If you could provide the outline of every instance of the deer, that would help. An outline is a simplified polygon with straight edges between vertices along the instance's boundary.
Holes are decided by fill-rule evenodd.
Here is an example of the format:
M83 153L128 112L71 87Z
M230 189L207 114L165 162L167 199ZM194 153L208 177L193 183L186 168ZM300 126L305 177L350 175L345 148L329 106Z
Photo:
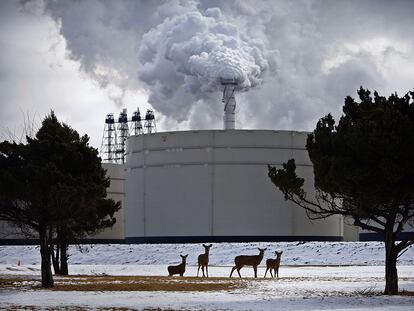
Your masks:
M212 246L212 244L207 245L205 244L201 245L204 247L205 251L205 253L198 256L198 263L197 278L199 275L199 271L201 266L203 277L205 277L204 269L205 267L207 278L208 276L208 272L209 254L209 250Z
M169 276L174 276L172 275L178 274L181 276L183 276L185 271L186 263L186 259L188 255L188 254L186 255L180 255L182 259L182 260L181 264L173 266L174 265L168 266L168 268Z
M275 251L276 259L272 259L272 258L266 260L266 271L264 277L265 278L268 271L270 271L271 277L276 277L276 273L277 274L277 278L279 278L278 272L279 270L281 258L283 251L279 252ZM274 271L274 275L272 274L272 270Z
M259 255L244 255L236 256L234 262L235 260L235 265L232 269L231 272L230 277L232 277L233 271L237 269L238 274L241 279L240 269L245 266L252 266L254 271L255 278L257 278L257 267L260 263L262 260L264 253L267 248L262 249L258 247L259 253Z

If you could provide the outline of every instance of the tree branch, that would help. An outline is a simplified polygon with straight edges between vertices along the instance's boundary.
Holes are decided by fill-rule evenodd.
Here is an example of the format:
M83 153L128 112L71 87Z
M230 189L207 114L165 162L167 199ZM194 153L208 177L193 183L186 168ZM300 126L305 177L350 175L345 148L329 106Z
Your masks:
M354 218L355 220L354 225L361 227L363 229L372 231L382 234L386 233L385 232L385 230L362 222L361 221L360 219Z
M412 245L410 245L406 247L405 250L402 251L397 257L397 259L403 255L410 247Z

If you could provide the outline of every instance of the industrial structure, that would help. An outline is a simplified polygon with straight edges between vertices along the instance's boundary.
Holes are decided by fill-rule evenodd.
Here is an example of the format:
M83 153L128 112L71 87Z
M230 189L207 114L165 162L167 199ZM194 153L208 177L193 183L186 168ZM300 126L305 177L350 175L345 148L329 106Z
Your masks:
M237 81L234 79L221 79L221 84L223 87L223 96L222 101L224 105L224 129L228 130L235 129L235 115L236 109L235 90L237 86Z
M119 163L123 164L125 162L126 142L130 135L138 135L155 133L156 129L155 116L153 110L147 110L144 120L145 122L143 127L139 109L138 107L129 121L126 109L123 109L119 116L118 121L115 121L114 114L112 113L106 115L105 123L100 153L103 163Z
M313 168L305 148L307 132L263 130L235 130L235 124L237 80L222 79L224 114L224 130L156 132L154 111L148 110L143 119L138 108L128 119L127 109L122 110L117 120L112 113L106 116L100 156L111 182L107 196L122 202L122 209L115 215L117 221L113 228L91 238L96 242L147 243L246 241L273 241L318 240L324 241L355 240L359 238L358 228L347 225L342 217L336 216L311 222L303 209L286 200L270 181L267 174L268 165L278 166L292 158L296 160L298 174L306 179L305 192L313 193ZM1 232L8 232L8 228L4 223L0 223ZM12 235L11 241L18 241L19 236Z
M224 130L180 131L155 133L150 130L154 127L147 128L147 121L155 119L151 116L146 119L144 136L139 130L127 138L127 149L125 153L124 176L124 199L123 203L124 223L124 237L126 243L141 243L247 241L334 240L354 239L356 230L352 227L345 225L341 216L310 222L305 211L286 201L283 196L270 181L267 175L267 165L280 166L290 158L295 158L299 174L306 179L305 191L311 194L313 190L313 169L305 147L307 133L294 131L250 130L235 130L236 103L235 94L238 84L236 79L220 79L223 91L224 117Z
M125 242L130 243L164 242L241 241L342 240L344 235L342 217L336 217L310 222L305 211L284 200L283 194L271 183L267 175L267 165L280 165L293 157L296 161L298 173L306 179L305 191L312 193L313 168L305 148L307 133L291 131L249 130L205 130L199 131L164 132L151 135L129 136L124 179L125 202L123 206L125 215Z

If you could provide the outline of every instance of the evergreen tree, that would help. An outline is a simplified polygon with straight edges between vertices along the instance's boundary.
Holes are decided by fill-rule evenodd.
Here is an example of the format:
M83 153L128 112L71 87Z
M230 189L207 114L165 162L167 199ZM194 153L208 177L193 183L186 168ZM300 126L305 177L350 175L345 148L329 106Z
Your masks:
M120 204L105 198L109 180L106 176L96 150L88 146L88 136L79 137L79 134L68 126L59 122L53 113L43 120L41 127L33 138L27 137L27 144L18 144L5 141L0 144L0 220L8 221L22 230L26 235L39 238L40 244L42 283L42 287L53 287L53 281L51 266L52 246L54 237L60 251L61 266L67 273L67 246L71 238L82 237L111 226L115 223L114 213L120 208Z
M315 195L309 195L303 190L304 179L297 176L295 163L293 159L284 164L282 169L269 166L269 176L271 180L284 195L286 199L292 201L306 210L311 219L325 218L334 215L341 215L353 218L355 225L363 229L373 231L381 235L385 243L385 253L386 277L385 294L396 295L398 291L397 258L414 242L414 235L402 237L401 233L406 226L414 228L414 91L402 97L394 94L387 98L374 93L374 98L370 97L371 92L362 88L358 91L360 102L348 96L343 107L343 115L336 126L332 115L328 115L318 121L315 131L308 135L306 148L313 164Z
M64 178L61 179L59 186L53 194L55 210L57 221L54 228L55 237L54 245L51 253L55 274L68 275L68 245L85 236L94 234L106 228L113 226L116 221L114 213L120 209L120 202L116 203L111 199L106 199L106 188L109 187L110 181L101 165L97 150L89 146L89 139L87 135L80 137L78 133L65 124L60 124L53 114L44 124L38 133L39 140L44 141L44 149L48 151L49 156L63 174Z

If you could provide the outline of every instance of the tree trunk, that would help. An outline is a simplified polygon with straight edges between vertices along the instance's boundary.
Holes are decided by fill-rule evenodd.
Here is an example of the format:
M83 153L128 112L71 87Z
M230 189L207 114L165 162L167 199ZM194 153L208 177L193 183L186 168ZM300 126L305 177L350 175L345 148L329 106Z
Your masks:
M397 258L398 254L396 250L393 232L392 230L388 230L385 235L385 249L386 253L385 268L385 277L386 281L384 294L389 295L398 295L398 285L397 262Z
M60 241L60 245L59 246L61 251L60 264L60 274L63 275L68 275L68 256L67 252L68 248L67 240L64 238L63 237Z
M51 254L52 258L52 262L55 274L58 275L62 274L61 273L60 264L60 255L59 246L60 245L56 244L56 250L53 244L52 245Z
M47 231L46 229L41 229L39 233L40 243L41 265L41 271L42 287L45 288L49 288L53 287L54 283L53 278L51 266L51 260L50 247L49 243L50 239L48 238Z

